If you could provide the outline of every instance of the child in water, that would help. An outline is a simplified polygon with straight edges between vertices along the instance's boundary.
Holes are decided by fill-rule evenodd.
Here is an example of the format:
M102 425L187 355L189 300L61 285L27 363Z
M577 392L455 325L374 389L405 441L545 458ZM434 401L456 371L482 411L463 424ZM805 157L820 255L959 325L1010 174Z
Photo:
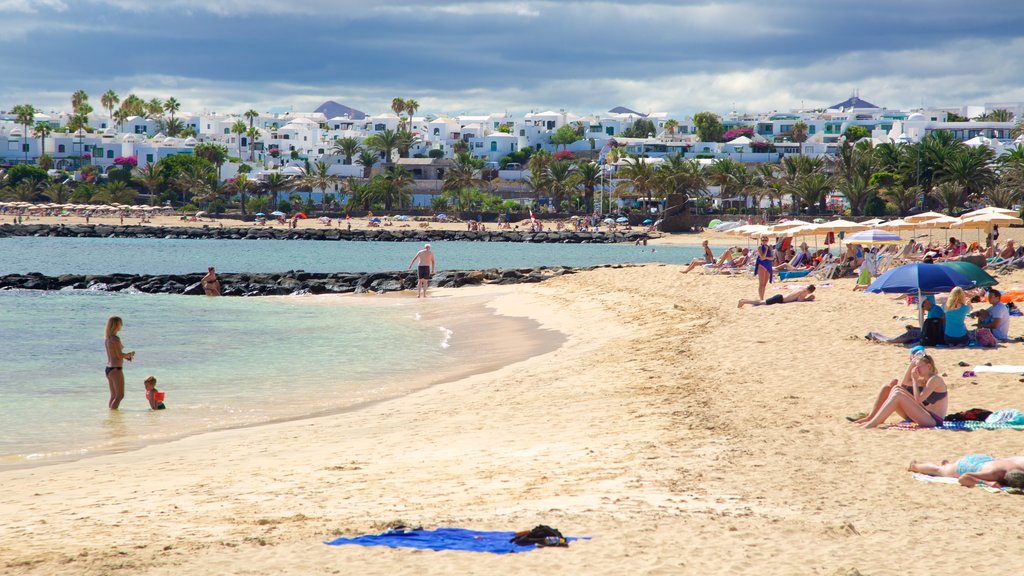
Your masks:
M153 376L149 376L144 380L145 391L145 395L150 405L151 409L156 410L162 410L166 408L163 402L164 397L164 393L156 391L156 378Z

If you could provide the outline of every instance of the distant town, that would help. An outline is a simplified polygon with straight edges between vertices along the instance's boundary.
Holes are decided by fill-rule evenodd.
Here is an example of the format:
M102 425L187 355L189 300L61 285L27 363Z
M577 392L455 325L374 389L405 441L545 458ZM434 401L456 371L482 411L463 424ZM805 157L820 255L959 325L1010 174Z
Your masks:
M854 96L826 108L783 112L717 114L705 112L678 119L663 112L642 113L620 106L601 114L579 115L568 110L452 116L422 113L416 101L395 97L386 113L368 114L329 100L313 111L272 114L251 110L235 114L185 112L174 98L145 101L131 94L123 99L111 90L97 98L80 91L70 96L71 112L43 112L27 103L0 114L0 163L9 172L20 163L40 167L69 186L82 181L97 184L120 168L136 175L119 191L124 198L134 191L177 202L194 200L168 178L161 185L144 183L145 172L178 155L207 158L217 168L203 200L210 201L242 179L255 192L271 180L279 182L270 206L276 206L279 191L306 189L309 202L342 204L355 195L354 185L391 174L392 186L401 187L387 205L442 206L439 194L474 187L503 200L542 201L554 209L593 210L594 193L600 198L660 196L673 192L706 197L708 208L739 198L739 208L771 206L771 183L763 183L764 194L753 194L747 178L716 178L713 167L724 161L754 175L758 165L771 165L776 176L784 176L786 158L820 162L844 156L843 148L914 147L939 132L946 141L971 149L986 148L991 161L1024 149L1024 103L999 103L953 108L894 110ZM704 174L700 181L659 187L635 182L638 164L656 171L668 161L689 162ZM908 174L906 158L862 174L867 180L877 173L903 174L902 187L935 188L943 174ZM13 194L35 200L53 199L41 188ZM582 163L593 163L587 183L579 184ZM551 173L552 164L565 162L564 174ZM963 200L979 192L964 183ZM800 203L793 190L789 190L790 206ZM837 181L822 196L838 193ZM841 194L848 209L856 204ZM893 208L907 209L905 200Z

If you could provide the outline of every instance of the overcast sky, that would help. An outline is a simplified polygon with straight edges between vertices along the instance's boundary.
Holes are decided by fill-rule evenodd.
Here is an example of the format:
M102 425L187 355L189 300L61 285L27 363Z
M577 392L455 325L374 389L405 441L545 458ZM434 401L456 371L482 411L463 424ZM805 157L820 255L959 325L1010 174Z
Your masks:
M111 88L122 98L132 91L145 99L177 97L184 111L312 110L328 98L372 114L388 111L392 97L415 98L422 114L516 112L564 108L583 115L622 105L642 112L663 111L680 118L698 111L764 111L822 107L842 101L858 89L861 97L882 107L901 108L1024 101L1024 3L1014 0L920 0L831 2L822 0L676 1L624 2L492 0L95 0L0 0L0 110L25 102L45 110L68 110L70 93L84 88L98 110L100 94Z

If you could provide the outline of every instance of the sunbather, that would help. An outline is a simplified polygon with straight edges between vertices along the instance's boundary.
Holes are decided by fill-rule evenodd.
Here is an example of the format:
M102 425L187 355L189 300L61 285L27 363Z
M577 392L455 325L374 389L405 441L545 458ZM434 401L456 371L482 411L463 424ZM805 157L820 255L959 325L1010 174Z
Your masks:
M924 348L916 348L910 364L902 380L893 380L887 386L883 386L871 412L867 416L853 421L867 428L873 428L882 423L894 413L905 419L909 419L922 426L932 427L941 425L948 409L948 394L945 382L939 374L932 357L922 353Z
M957 478L960 484L971 487L983 482L987 484L1012 488L1024 488L1024 456L1016 456L997 459L984 454L969 454L953 462L944 459L941 464L912 461L907 470L931 476Z
M800 251L786 263L780 264L774 269L778 271L791 271L802 270L808 267L812 261L812 258L808 250L808 246L805 242L800 245Z
M710 248L707 240L703 240L702 245L704 256L701 258L694 258L688 266L682 273L687 273L696 267L708 264L715 264L716 260ZM729 251L730 249L725 250Z
M815 286L813 284L803 288L789 293L785 295L781 294L777 294L765 300L757 300L743 299L739 300L738 308L742 308L746 305L756 306L813 301L814 297Z

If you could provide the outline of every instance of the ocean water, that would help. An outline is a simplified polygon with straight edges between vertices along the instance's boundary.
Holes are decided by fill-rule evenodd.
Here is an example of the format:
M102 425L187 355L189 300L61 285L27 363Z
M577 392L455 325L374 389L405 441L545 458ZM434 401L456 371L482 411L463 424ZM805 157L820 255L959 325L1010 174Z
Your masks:
M128 273L147 274L180 274L205 271L211 265L223 272L281 272L291 270L304 270L310 272L375 272L404 270L420 247L420 243L275 240L194 240L95 238L20 238L0 238L0 274L39 272L47 275ZM699 246L638 246L631 244L551 244L464 242L434 242L432 247L436 254L438 269L455 270L496 268L520 268L547 265L585 266L624 263L686 263L702 254Z
M0 413L0 467L80 457L201 432L340 410L365 402L399 395L424 384L409 377L425 367L435 371L463 361L466 351L446 323L426 320L416 299L378 298L366 306L358 298L338 299L332 305L316 304L308 298L207 298L119 293L0 291ZM138 352L134 361L125 363L126 395L118 413L105 408L110 394L104 374L103 331L107 317L115 313L125 319L121 337L126 349ZM158 377L157 389L166 392L167 411L149 411L142 382L149 374Z

